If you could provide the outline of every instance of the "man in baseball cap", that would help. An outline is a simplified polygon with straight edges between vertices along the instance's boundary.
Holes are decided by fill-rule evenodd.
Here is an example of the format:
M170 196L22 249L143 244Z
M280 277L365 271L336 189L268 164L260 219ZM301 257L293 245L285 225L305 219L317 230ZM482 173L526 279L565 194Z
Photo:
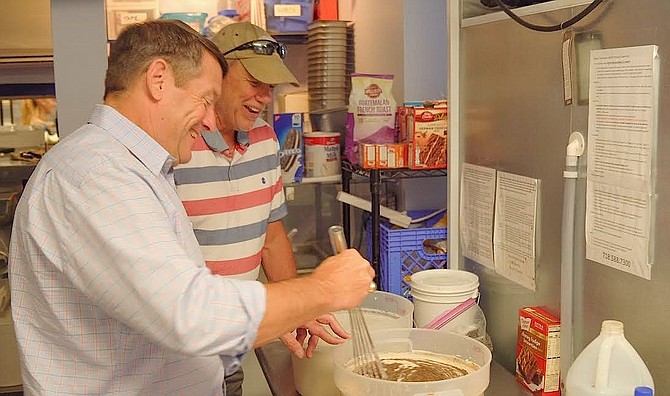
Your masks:
M286 56L286 46L276 41L271 35L261 28L248 22L235 23L225 27L214 36L212 40L222 52L228 61L239 60L247 71L257 80L270 85L276 85L284 83L290 83L295 86L299 86L298 81L281 60Z
M214 104L218 131L206 132L194 143L191 161L174 169L178 192L189 217L208 267L215 274L249 280L257 280L261 265L269 281L279 281L297 276L296 264L282 219L287 214L279 156L279 145L273 128L260 117L271 100L274 86L287 83L298 86L298 81L285 65L286 47L261 28L245 21L224 26L212 39L227 60L230 69L223 79L221 98ZM290 332L279 338L296 357L311 357L319 339L332 344L339 344L349 336L340 326L332 314L318 317L297 329L295 337ZM227 396L242 394L243 371L235 367L225 367L225 386ZM305 349L302 344L308 336L309 340ZM335 335L329 332L324 325L330 326ZM247 314L240 310L241 317Z

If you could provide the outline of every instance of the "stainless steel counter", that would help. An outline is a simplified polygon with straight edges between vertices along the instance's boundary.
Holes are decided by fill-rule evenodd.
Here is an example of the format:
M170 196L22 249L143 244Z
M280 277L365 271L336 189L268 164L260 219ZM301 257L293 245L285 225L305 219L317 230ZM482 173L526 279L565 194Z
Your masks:
M36 166L36 163L30 163L32 162L12 160L8 155L0 155L0 182L7 181L22 181L28 179Z
M281 342L277 341L269 344L261 348L256 349L255 353L268 383L268 385L274 396L296 396L298 393L295 387L290 353ZM528 392L519 384L514 380L514 375L510 373L494 360L491 365L490 380L489 386L485 392L485 396L532 396L532 393Z
M16 386L4 387L0 387L0 393L4 396L23 396L23 392L21 384Z

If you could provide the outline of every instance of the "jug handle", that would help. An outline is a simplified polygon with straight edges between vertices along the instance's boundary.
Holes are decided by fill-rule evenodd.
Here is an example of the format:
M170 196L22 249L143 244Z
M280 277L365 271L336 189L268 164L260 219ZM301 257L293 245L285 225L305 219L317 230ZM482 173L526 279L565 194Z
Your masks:
M600 392L607 390L612 348L615 341L615 337L606 337L601 344L597 360L595 380L595 391Z

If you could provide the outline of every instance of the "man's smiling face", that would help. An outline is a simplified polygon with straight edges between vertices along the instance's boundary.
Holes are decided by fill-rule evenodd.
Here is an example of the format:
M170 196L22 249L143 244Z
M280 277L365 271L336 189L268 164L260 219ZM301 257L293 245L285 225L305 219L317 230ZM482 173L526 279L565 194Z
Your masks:
M272 92L273 86L259 81L250 75L244 67L239 61L229 61L229 70L223 80L222 95L216 105L216 111L219 124L219 128L222 132L235 130L246 131L250 130L257 119L272 99Z

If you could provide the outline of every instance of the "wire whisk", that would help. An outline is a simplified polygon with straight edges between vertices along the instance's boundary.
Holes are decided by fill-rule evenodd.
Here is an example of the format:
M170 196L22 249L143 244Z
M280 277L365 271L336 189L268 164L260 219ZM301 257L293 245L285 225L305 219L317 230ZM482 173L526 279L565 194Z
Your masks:
M349 314L351 326L354 362L354 372L364 376L380 379L387 379L387 375L382 363L377 353L361 308L358 306L349 310ZM347 248L347 245L342 226L334 225L328 229L332 249L334 254L338 254ZM372 281L370 287L370 292L376 291L376 284Z
M386 371L377 353L360 306L349 310L349 314L352 330L352 336L354 363L354 372L367 377L382 379L387 379Z

